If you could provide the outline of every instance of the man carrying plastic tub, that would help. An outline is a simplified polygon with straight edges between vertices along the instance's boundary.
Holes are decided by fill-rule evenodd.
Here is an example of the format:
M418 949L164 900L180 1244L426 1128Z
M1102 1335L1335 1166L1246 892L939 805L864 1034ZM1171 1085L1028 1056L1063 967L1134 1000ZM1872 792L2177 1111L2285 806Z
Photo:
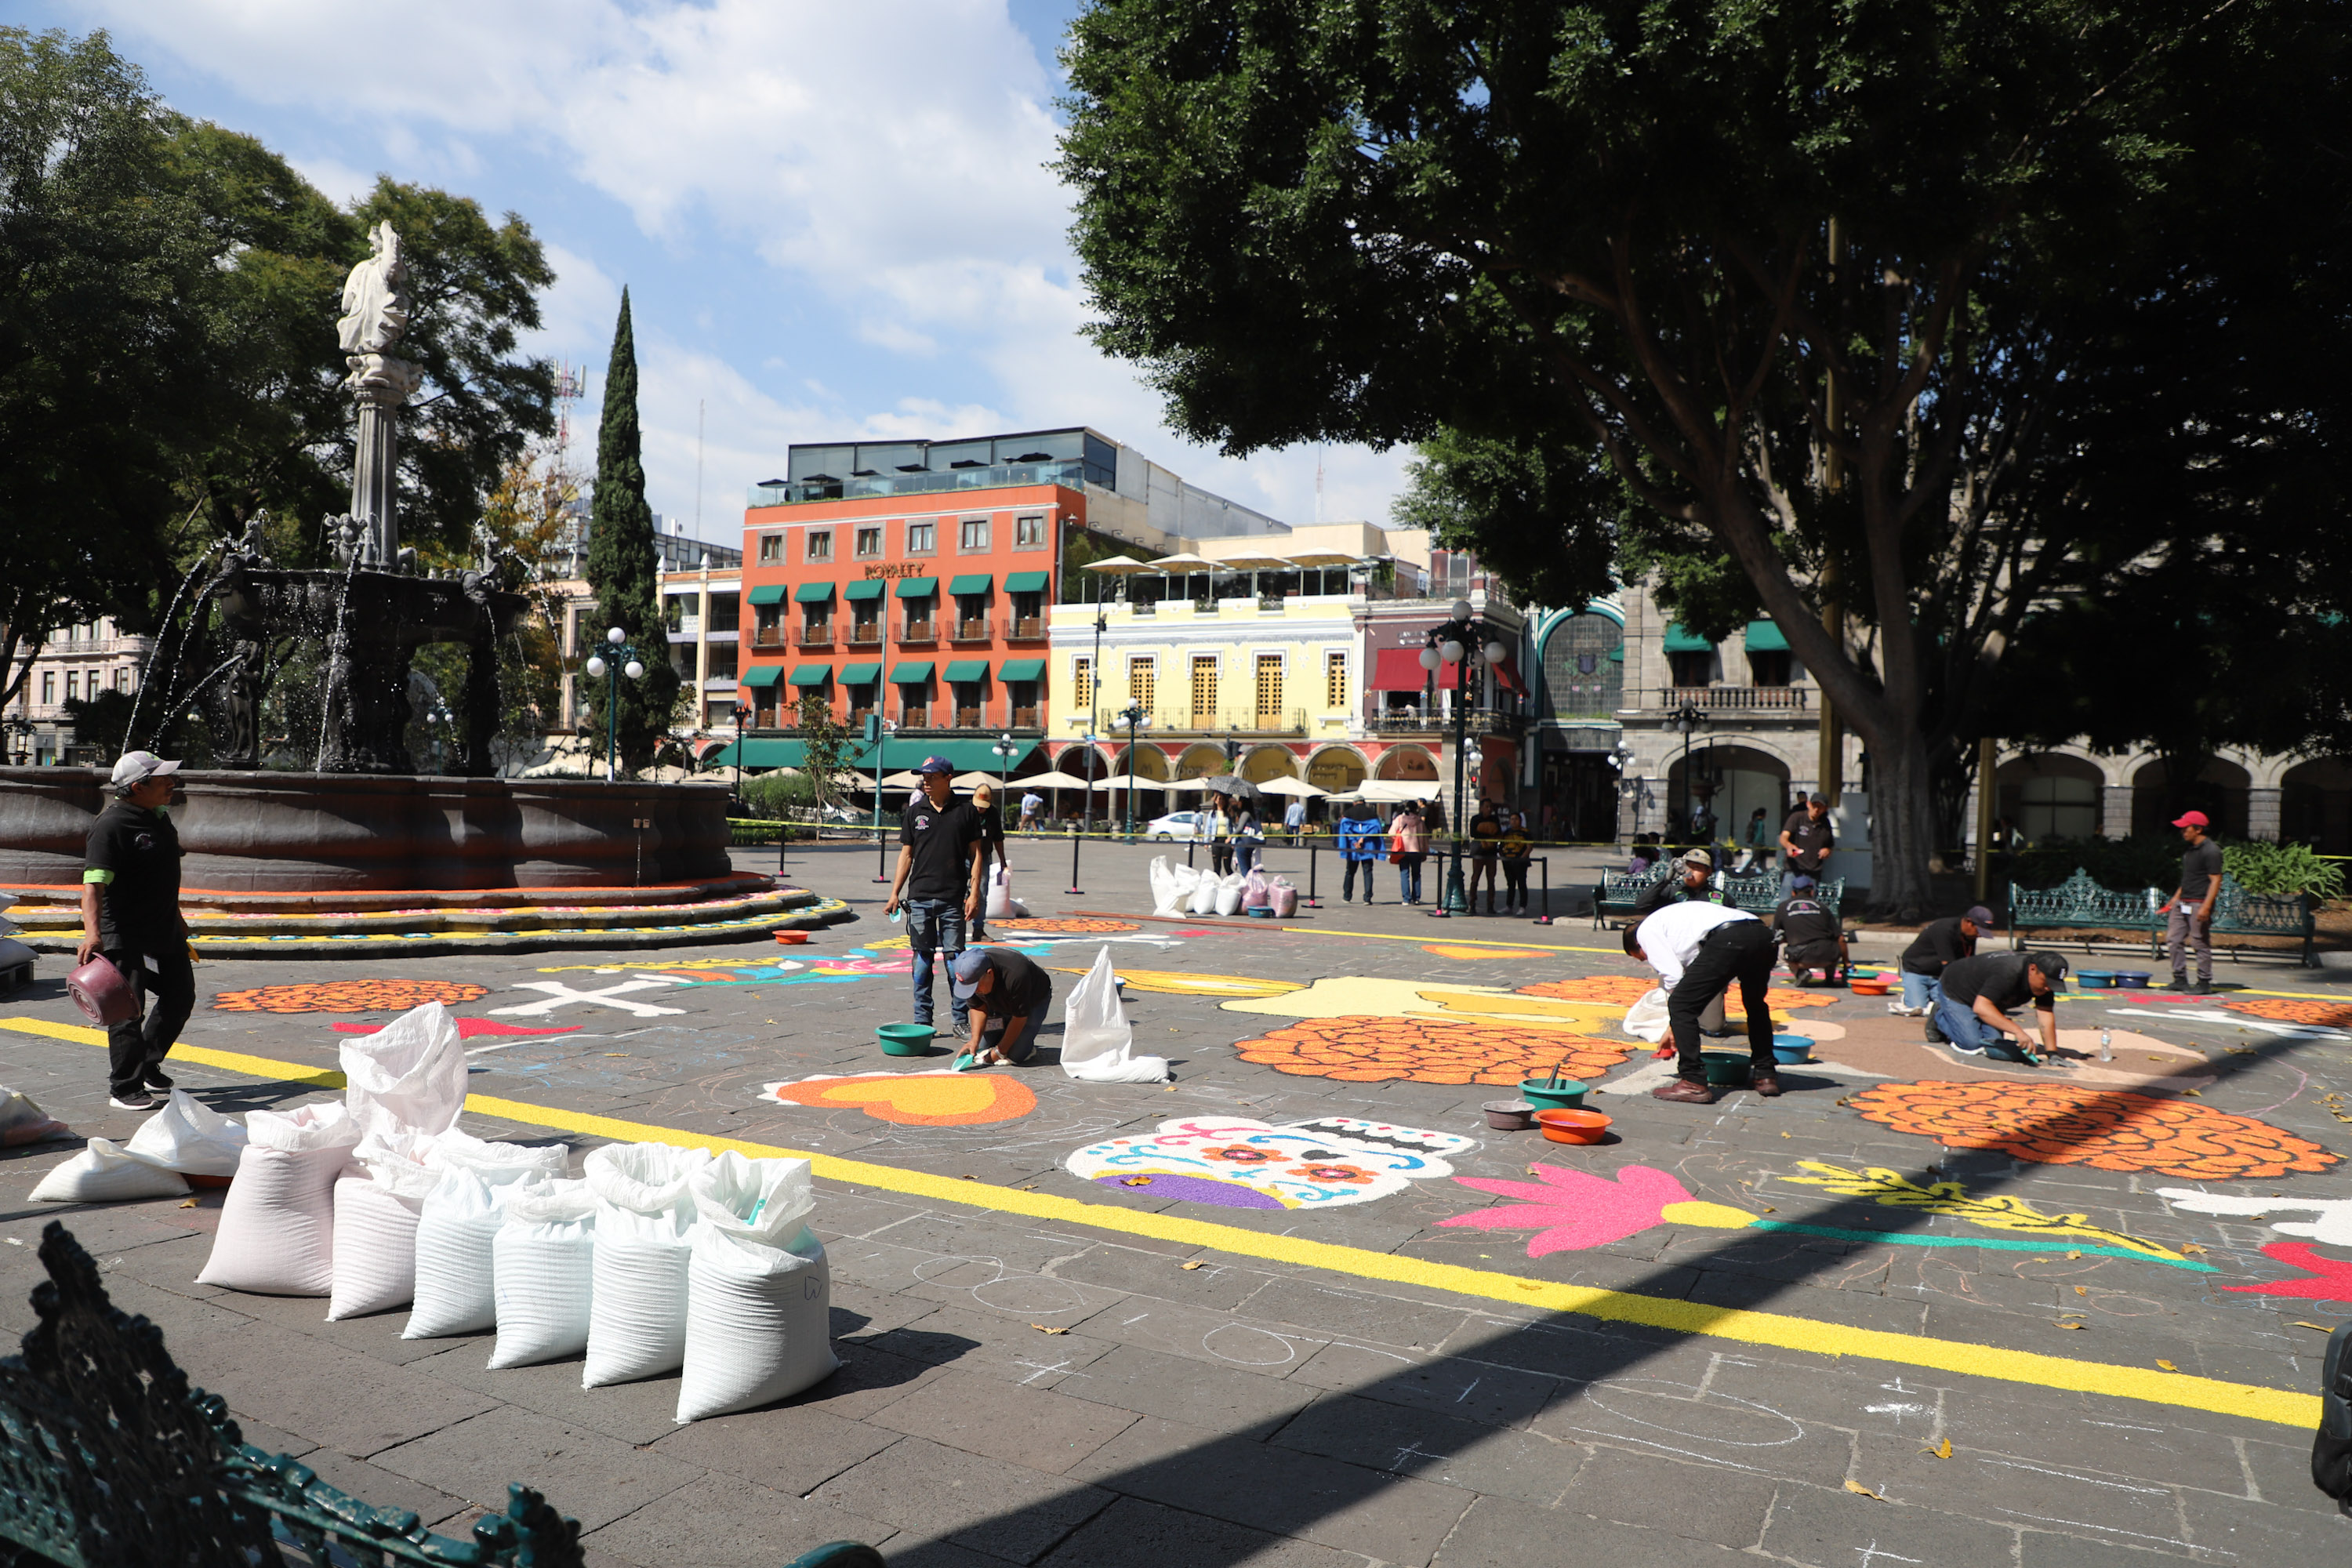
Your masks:
M1889 1004L1889 1011L1906 1016L1931 1016L1940 994L1940 977L1951 963L1975 955L1978 938L1994 924L1990 910L1979 904L1958 917L1947 917L1927 923L1898 961L1903 988L1902 1001ZM1939 1040L1941 1036L1931 1028L1930 1038Z
M156 1104L149 1089L169 1090L173 1083L160 1067L192 1012L195 994L186 925L179 905L181 847L167 811L180 763L136 750L121 755L112 769L111 784L116 799L99 816L89 835L81 900L84 933L76 952L78 966L101 952L144 999L153 1000L143 1024L136 1014L109 1028L110 1100L116 1109L145 1111Z
M914 1023L933 1023L933 961L943 953L950 966L965 949L966 921L979 917L985 894L983 826L971 805L951 796L952 764L937 755L926 758L917 770L922 780L922 794L908 802L902 816L901 850L885 914L895 916L904 902L913 958L912 973ZM950 985L952 1029L959 1040L968 1037L967 1007Z
M2022 952L1974 956L1958 960L1945 967L1940 981L1941 994L1929 1025L1957 1054L2041 1066L2033 1052L2034 1039L2007 1016L2030 1001L2036 1009L2044 1053L2056 1051L2055 994L2068 972L2067 960L2053 952Z
M1004 1064L1025 1065L1034 1056L1037 1036L1052 1003L1053 985L1047 973L1029 959L1010 950L974 948L965 952L950 966L955 1003L968 1007L972 1025L971 1047L953 1063L958 1071Z
M1668 1021L1678 1058L1677 1080L1651 1091L1656 1099L1701 1104L1714 1103L1718 1093L1707 1085L1701 1053L1699 1015L1737 980L1742 997L1751 1056L1750 1085L1761 1097L1776 1097L1781 1093L1772 1044L1773 1029L1766 997L1776 949L1773 932L1751 913L1717 904L1692 901L1668 905L1624 930L1623 951L1654 969L1668 994Z

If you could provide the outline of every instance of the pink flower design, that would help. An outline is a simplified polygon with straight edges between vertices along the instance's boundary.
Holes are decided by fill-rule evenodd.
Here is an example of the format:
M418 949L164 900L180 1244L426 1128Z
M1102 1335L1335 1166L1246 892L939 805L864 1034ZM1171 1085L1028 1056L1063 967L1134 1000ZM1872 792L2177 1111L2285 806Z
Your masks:
M2262 1247L2262 1253L2278 1262L2305 1271L2309 1278L2221 1288L2227 1291L2352 1302L2352 1261L2321 1257L2310 1244L2280 1242Z
M1531 1258L1560 1250L1585 1249L1626 1237L1660 1224L1667 1205L1693 1201L1687 1190L1671 1173L1641 1165L1625 1165L1614 1179L1537 1163L1530 1167L1542 1184L1486 1178L1455 1178L1461 1184L1520 1202L1463 1214L1435 1222L1440 1226L1491 1229L1538 1228L1526 1249Z

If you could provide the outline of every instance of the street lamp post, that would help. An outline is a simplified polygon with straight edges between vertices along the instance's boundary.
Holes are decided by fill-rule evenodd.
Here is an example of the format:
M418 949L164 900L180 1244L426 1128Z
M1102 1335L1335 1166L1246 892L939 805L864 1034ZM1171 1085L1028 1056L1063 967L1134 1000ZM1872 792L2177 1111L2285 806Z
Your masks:
M1084 837L1091 832L1094 788L1097 759L1096 732L1090 727L1083 736L1088 760L1087 805L1080 829L1073 835L1073 856L1070 886L1065 890L1073 896L1084 890L1077 886L1080 851Z
M735 774L734 795L738 811L745 809L742 795L742 765L748 720L751 715L751 709L738 701L731 708L730 714L736 732L733 748Z
M1669 718L1669 726L1683 735L1683 778L1682 806L1677 835L1685 837L1688 836L1692 820L1691 810L1692 782L1689 758L1691 735L1706 721L1705 713L1695 705L1686 702Z
M1126 795L1126 817L1125 838L1131 846L1135 836L1135 819L1134 798L1136 784L1136 762L1139 728L1145 712L1140 704L1131 702L1118 716L1129 728L1128 785Z
M590 657L584 667L589 677L608 676L607 724L607 783L615 782L616 773L618 679L624 671L633 680L641 679L646 671L640 654L628 643L625 632L618 626L609 628L605 637L611 658L602 654Z
M1468 708L1467 695L1483 665L1490 668L1504 659L1508 650L1491 636L1467 599L1454 602L1449 621L1425 634L1426 645L1419 657L1423 668L1433 676L1441 665L1454 667L1455 792L1450 828L1453 842L1443 903L1431 913L1443 919L1470 912L1463 877L1464 826Z

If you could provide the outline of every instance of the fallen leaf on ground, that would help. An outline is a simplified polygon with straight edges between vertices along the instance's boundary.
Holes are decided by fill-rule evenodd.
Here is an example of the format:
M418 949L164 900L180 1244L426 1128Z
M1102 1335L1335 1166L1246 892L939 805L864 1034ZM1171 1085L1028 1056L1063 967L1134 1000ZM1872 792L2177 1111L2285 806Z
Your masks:
M1920 1450L1940 1459L1949 1459L1952 1456L1952 1445L1948 1437L1936 1447Z
M2176 1364L2167 1360L2158 1359L2155 1363L2159 1368L2168 1372L2179 1372Z
M1057 1335L1068 1332L1067 1327L1049 1327L1033 1322L1030 1326L1041 1332L1051 1335Z
M980 1179L976 1175L967 1174L963 1174L959 1177L959 1179L969 1181L977 1181Z
M2083 1257L2083 1253L2079 1250L2070 1250L2064 1256L2069 1259L2078 1259Z
M2082 1331L2087 1328L2086 1324L2077 1321L2057 1321L2053 1325L2063 1330Z
M192 1195L178 1205L177 1207L184 1209L196 1207L198 1203L197 1198Z
M1844 1481L1844 1487L1849 1492L1880 1500L1885 1500L1880 1494L1858 1482L1850 1479Z
M2332 1329L2321 1324L2298 1320L2292 1321L2292 1326L2296 1326L2323 1332L2333 1332Z
M2189 1242L2184 1242L2178 1245L2178 1250L2187 1255L2202 1255L2208 1250L2200 1245Z
M1183 1262L1180 1267L1185 1271L1198 1270L1205 1266L1201 1260Z
M1763 1213L1770 1213L1777 1212L1777 1209L1769 1205L1766 1205L1761 1208Z
M2180 1091L2185 1095L2189 1097L2193 1097L2201 1098L2201 1091L2194 1089L2189 1089Z
M2088 1292L2087 1288L2080 1286L2074 1287L2075 1293L2079 1296L2087 1296Z

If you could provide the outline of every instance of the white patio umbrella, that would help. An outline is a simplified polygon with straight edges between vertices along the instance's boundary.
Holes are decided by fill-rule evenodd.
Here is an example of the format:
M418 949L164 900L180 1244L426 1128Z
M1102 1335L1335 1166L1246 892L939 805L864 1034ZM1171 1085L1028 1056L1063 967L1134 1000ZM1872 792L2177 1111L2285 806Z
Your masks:
M1224 563L1211 562L1192 552L1180 552L1154 560L1145 564L1145 569L1164 573L1179 574L1219 570Z
M1045 789L1049 790L1070 789L1084 790L1087 788L1087 780L1057 770L1052 772L1016 778L1012 781L1013 787L1023 789Z
M1127 555L1121 554L1101 561L1086 563L1082 570L1118 575L1131 574L1153 571L1153 567Z
M1304 798L1324 798L1329 793L1301 780L1285 774L1261 783L1260 789L1265 793L1282 795L1293 795Z
M1436 782L1373 780L1361 786L1359 799L1374 804L1396 804L1408 801L1425 802L1436 799L1442 792L1441 785Z

